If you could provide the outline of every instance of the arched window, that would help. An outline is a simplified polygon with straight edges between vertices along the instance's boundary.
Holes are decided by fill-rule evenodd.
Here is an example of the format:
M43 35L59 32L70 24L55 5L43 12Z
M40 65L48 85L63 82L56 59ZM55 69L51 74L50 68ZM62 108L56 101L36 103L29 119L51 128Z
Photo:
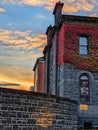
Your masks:
M89 94L90 96L89 89L90 89L89 84L89 78L88 74L84 73L80 75L79 80L80 94L80 101L85 101L83 102L88 101L89 101Z

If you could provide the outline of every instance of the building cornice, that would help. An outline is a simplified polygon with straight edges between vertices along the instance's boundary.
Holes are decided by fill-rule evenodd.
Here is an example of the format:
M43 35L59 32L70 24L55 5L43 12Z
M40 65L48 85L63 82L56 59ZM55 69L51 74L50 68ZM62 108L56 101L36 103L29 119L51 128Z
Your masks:
M41 57L37 58L34 66L33 71L35 71L36 67L38 63L38 62L42 61L40 62L44 61L44 57Z
M60 18L59 23L58 21L57 27L61 26L63 23L75 23L73 24L77 23L80 24L78 23L82 24L86 24L84 23L89 24L94 25L92 24L97 25L98 25L98 17L92 17L84 16L70 15L62 15Z

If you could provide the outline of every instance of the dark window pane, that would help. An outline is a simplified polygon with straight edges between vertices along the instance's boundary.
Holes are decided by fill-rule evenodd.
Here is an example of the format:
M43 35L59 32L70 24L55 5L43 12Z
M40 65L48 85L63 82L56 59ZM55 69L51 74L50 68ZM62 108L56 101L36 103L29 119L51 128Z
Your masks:
M80 100L83 101L89 101L89 76L88 78L87 74L84 74L80 76L79 80L80 94Z

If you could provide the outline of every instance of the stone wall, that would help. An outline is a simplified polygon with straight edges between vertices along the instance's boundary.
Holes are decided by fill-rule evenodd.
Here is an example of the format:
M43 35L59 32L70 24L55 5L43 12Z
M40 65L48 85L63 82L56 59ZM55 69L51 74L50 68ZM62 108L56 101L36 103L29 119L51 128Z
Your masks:
M66 64L60 66L60 72L59 74L60 78L58 79L60 79L58 84L59 92L59 96L65 97L71 99L75 100L79 103L77 104L87 104L88 106L88 110L86 110L84 115L83 116L83 111L80 110L79 105L78 108L78 120L79 118L78 123L79 125L77 126L83 127L83 117L85 122L90 122L92 123L92 127L98 127L98 86L97 88L98 84L98 73L95 73L85 70L74 69L74 66L70 64L66 63ZM89 85L90 93L89 91L90 100L88 101L81 101L80 97L79 82L79 76L83 73L87 73L89 76Z
M57 79L57 72L56 72L57 70L56 66L57 62L56 64L57 60L56 57L57 59L56 54L57 47L56 46L57 38L57 34L55 34L52 41L52 45L50 51L50 87L49 85L50 88L49 93L53 94L51 95L56 95L57 93L57 88L56 84L58 83L56 83L57 81L56 77Z
M25 91L16 90L0 88L0 130L66 130L64 129L71 130L76 130L77 128L77 104L75 101L67 99L44 94L31 92Z

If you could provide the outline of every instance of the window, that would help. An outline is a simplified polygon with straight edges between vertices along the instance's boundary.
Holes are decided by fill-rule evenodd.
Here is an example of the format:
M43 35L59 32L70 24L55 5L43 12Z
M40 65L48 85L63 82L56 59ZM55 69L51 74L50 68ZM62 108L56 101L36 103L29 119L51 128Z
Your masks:
M80 91L80 100L83 101L89 101L89 78L87 74L85 73L81 75L79 79Z
M88 38L86 37L81 37L83 36L79 37L79 54L82 55L88 55L89 51L88 53Z

